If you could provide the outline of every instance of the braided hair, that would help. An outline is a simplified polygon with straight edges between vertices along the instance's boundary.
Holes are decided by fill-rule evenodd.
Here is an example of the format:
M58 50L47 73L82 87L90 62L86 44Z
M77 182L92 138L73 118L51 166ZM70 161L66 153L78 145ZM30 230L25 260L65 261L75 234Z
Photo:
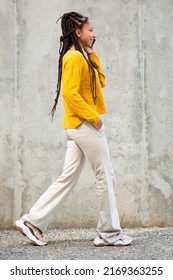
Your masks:
M53 118L55 112L59 97L61 88L62 66L62 60L64 55L69 49L73 44L75 48L75 49L82 53L82 54L86 61L88 65L91 78L90 81L92 93L93 100L94 104L96 102L95 83L95 73L94 68L90 61L86 58L84 54L75 31L79 28L80 30L83 26L83 25L87 23L88 19L88 17L86 17L76 12L68 12L70 13L66 13L61 17L57 20L61 19L61 23L62 35L60 38L59 58L58 65L58 77L56 93L56 97L54 103L54 105L51 112L52 118Z

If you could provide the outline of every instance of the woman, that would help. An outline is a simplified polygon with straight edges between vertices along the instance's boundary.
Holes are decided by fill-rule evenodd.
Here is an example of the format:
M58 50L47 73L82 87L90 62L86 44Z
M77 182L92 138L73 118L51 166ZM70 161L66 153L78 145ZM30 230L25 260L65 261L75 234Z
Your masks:
M115 194L115 180L104 130L104 126L99 115L106 113L106 108L101 88L105 86L105 77L98 56L94 50L93 43L96 37L93 31L93 26L90 20L86 17L74 12L64 14L61 18L62 35L60 38L60 52L58 72L57 94L53 108L51 113L53 117L59 97L62 81L62 94L65 113L63 123L64 133L67 143L66 157L62 174L45 192L26 215L16 221L15 225L18 230L28 237L33 244L40 245L47 244L42 235L46 230L55 212L74 187L80 175L84 162L85 157L89 161L96 177L99 219L96 231L97 235L94 241L94 246L104 246L108 245L119 246L123 246L128 245L132 242L132 238L122 234L117 210Z

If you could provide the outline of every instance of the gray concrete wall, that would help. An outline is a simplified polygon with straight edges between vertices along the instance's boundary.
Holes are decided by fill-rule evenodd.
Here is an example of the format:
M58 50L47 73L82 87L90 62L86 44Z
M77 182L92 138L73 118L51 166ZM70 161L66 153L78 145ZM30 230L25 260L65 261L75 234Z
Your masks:
M107 86L104 90L108 111L107 115L103 117L113 165L116 174L117 184L117 200L122 227L155 226L173 226L173 93L173 51L173 38L172 34L173 18L173 2L169 0L94 0L77 0L50 0L0 0L0 55L1 59L0 68L0 227L5 228L11 227L15 219L27 212L37 199L62 171L66 145L62 133L62 119L63 111L61 99L53 123L50 122L49 114L55 95L57 72L57 61L60 30L60 24L56 25L56 20L65 12L74 10L89 16L93 22L97 38L96 49L100 56L107 78ZM94 176L87 162L76 187L57 214L51 226L62 227L84 227L97 226L97 206Z

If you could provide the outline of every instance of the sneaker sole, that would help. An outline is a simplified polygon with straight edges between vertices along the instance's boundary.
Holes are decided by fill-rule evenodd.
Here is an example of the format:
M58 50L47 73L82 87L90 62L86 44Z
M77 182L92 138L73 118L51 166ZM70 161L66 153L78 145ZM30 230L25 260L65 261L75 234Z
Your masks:
M132 239L127 242L129 243L123 243L123 240L122 243L118 243L113 245L114 246L126 246L130 245L133 240L134 239Z
M100 244L98 245L94 244L94 246L99 247L112 246L116 247L120 247L129 246L130 244L131 243L127 244L115 244L117 245L111 244L107 244L109 245L104 244Z
M111 244L106 244L102 243L98 244L93 244L97 247L111 246L119 247L124 246L129 246L133 240L131 240L127 243L129 244L125 244L122 242L123 243Z
M94 244L94 246L98 247L102 247L107 246L109 245L103 244Z
M46 242L43 242L39 240L33 235L28 227L24 225L25 224L21 221L16 221L15 224L16 229L25 236L26 236L33 245L43 246L47 244Z

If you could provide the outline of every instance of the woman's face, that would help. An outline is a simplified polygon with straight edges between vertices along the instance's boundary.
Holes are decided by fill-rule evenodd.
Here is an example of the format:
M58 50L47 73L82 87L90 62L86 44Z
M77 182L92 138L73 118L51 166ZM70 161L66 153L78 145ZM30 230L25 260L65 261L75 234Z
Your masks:
M77 29L76 31L77 37L78 35L79 42L82 47L83 48L87 47L91 47L93 41L96 36L94 32L93 31L93 25L91 21L89 20L88 19L87 23L85 23L81 29Z

